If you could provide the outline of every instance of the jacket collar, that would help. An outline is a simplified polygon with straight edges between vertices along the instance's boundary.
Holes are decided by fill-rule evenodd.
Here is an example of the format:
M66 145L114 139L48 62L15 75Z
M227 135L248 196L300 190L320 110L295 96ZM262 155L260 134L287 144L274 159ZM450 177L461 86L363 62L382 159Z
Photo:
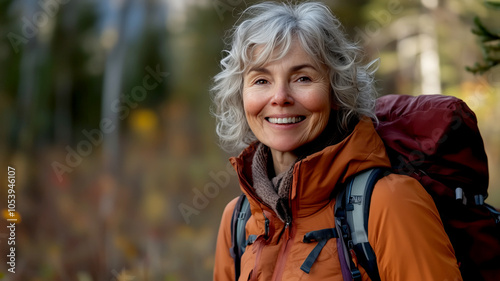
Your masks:
M314 153L295 163L293 174L293 182L290 195L291 202L297 204L299 216L312 214L329 202L335 186L346 182L349 177L369 168L380 167L391 167L383 142L376 132L370 119L366 118L359 122L351 133L342 141L334 145L329 146L318 152ZM252 204L258 204L263 208L268 208L258 197L252 187L251 163L258 143L253 143L242 152L238 157L234 157L230 160L236 171L243 191L247 196Z

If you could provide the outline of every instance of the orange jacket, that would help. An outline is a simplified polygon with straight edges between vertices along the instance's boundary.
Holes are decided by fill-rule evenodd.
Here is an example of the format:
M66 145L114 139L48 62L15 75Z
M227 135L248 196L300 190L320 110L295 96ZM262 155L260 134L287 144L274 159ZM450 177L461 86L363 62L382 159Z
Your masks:
M294 167L290 201L293 220L289 228L274 214L274 212L259 199L251 185L251 162L256 146L252 145L242 152L239 157L229 159L238 173L241 188L249 200L252 214L246 226L246 235L258 235L254 244L248 246L242 257L240 280L343 280L335 238L329 240L308 274L299 269L317 243L302 243L304 235L311 231L334 227L334 200L330 195L337 184L345 182L348 177L368 168L390 166L383 143L375 131L371 122L361 121L350 135L340 143L328 147L296 163ZM368 237L376 255L381 280L403 281L462 280L452 246L445 232L438 212L431 197L417 181L408 176L392 174L378 181L373 192L369 214ZM236 198L225 207L221 222L217 242L214 273L214 280L219 281L234 280L234 263L229 251L231 244L231 217L236 202ZM268 238L265 238L265 216L270 220ZM361 268L362 280L370 280L365 271Z

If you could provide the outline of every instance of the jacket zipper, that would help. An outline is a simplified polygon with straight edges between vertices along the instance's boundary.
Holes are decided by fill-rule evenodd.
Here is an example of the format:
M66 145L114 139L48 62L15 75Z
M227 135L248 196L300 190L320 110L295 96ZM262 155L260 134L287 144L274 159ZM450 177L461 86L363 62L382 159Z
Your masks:
M292 228L295 228L295 225L292 225L293 217L295 217L296 212L295 208L297 203L296 201L293 205L292 201L291 191L289 194L289 209L292 217L287 218L287 223L286 221L285 226L284 235L285 235L282 248L280 251L274 272L272 280L275 281L282 281L283 275L290 250L293 244L293 239L295 234ZM296 167L294 167L294 178L295 176L295 171ZM293 183L292 185L292 191L293 189Z
M275 281L281 281L282 279L287 259L287 257L293 242L293 234L291 228L291 219L288 223L287 221L285 225L284 236L285 234L283 243L284 242L283 246L280 251L274 272L272 280Z

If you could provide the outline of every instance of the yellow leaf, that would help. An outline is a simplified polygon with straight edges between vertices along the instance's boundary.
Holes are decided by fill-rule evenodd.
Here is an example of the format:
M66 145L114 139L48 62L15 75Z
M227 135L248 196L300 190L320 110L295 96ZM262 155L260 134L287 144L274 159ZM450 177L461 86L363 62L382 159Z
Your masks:
M158 126L158 118L156 113L151 110L147 109L134 110L131 116L129 124L132 131L143 134L149 134L154 132Z

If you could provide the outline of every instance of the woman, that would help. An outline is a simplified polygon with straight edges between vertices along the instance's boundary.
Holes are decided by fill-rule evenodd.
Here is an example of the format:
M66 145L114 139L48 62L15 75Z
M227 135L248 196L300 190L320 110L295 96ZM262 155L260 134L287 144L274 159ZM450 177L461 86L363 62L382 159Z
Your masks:
M329 239L308 273L301 269L301 265L315 247L315 243L303 243L304 235L311 231L335 227L334 220L335 188L360 171L376 167L391 167L384 146L373 126L372 119L376 120L373 110L376 93L370 68L374 64L362 65L358 47L347 40L338 21L324 4L316 3L290 4L262 3L245 10L243 21L233 30L231 47L221 62L222 70L215 78L213 90L218 134L224 148L230 150L249 145L240 155L230 160L237 172L241 188L248 198L252 214L246 226L246 235L255 237L242 256L239 280L343 280L335 238ZM452 246L443 228L439 215L431 198L417 181L407 176L391 174L377 181L372 197L368 230L368 239L376 255L381 280L462 280ZM225 207L217 241L214 280L235 280L234 263L229 249L231 245L231 218L236 202L236 198ZM361 268L362 280L370 280L365 271Z

